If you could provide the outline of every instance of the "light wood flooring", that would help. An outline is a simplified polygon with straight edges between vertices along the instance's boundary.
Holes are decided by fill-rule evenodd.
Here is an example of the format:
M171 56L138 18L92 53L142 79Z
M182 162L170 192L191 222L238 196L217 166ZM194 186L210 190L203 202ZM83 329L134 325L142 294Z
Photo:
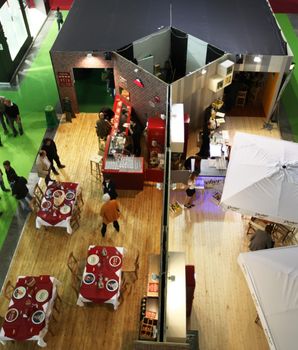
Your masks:
M62 229L57 228L36 230L34 214L31 214L25 226L8 274L8 279L14 282L19 275L51 274L63 282L59 290L63 301L61 314L55 327L55 336L48 334L46 338L48 349L66 349L79 350L100 349L104 350L133 349L132 342L138 335L139 308L141 298L145 293L147 273L148 253L159 253L160 238L162 193L153 186L146 186L142 192L119 191L119 199L123 216L120 221L120 233L116 233L112 227L108 228L106 238L101 238L100 227L101 185L90 175L89 160L92 155L97 153L97 139L94 128L97 118L96 114L81 114L70 123L60 125L55 141L62 161L66 166L57 178L63 181L76 181L81 184L85 201L80 228L70 236ZM238 252L247 250L246 223L238 214L223 211L210 200L211 191L207 190L204 197L197 195L195 208L183 210L182 215L170 218L169 245L171 251L185 251L187 263L195 265L197 282L192 313L189 322L189 329L199 329L200 350L248 350L269 349L262 328L254 323L256 311L244 278L237 263ZM108 305L92 305L82 308L76 306L76 297L70 282L70 274L66 266L68 254L72 251L81 259L85 258L89 244L125 246L129 251L139 249L141 254L139 279L135 283L131 292L116 312ZM260 118L234 118L228 118L224 128L231 130L231 139L236 130L275 137L279 137L278 130L269 131L262 129L264 120ZM30 342L5 345L6 349L34 349L38 347ZM170 200L184 201L184 189L172 191ZM9 303L1 294L0 301L0 314L4 315ZM196 133L191 133L189 153L196 151Z

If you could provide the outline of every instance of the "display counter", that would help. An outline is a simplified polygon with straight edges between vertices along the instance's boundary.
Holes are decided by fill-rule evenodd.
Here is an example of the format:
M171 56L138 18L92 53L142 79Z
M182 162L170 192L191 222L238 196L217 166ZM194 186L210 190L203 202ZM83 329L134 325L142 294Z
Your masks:
M129 106L121 100L119 96L116 96L113 108L115 115L113 119L113 126L110 134L107 139L105 149L103 160L102 171L103 175L110 175L111 179L114 183L117 189L130 190L142 190L144 182L144 159L141 157L135 157L132 155L125 155L125 141L129 131L128 129L131 113L131 106Z

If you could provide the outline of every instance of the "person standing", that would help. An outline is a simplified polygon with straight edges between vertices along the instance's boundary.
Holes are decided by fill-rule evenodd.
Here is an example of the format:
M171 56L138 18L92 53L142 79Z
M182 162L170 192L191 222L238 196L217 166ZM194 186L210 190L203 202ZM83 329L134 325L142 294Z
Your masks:
M111 178L109 174L105 174L107 175L104 175L104 180L102 184L103 192L104 194L108 194L110 198L111 199L115 199L119 196L118 195L116 191L115 185L111 180Z
M30 206L30 202L32 198L26 185L27 185L27 180L23 177L21 177L17 176L12 183L12 195L23 204L23 209L26 210L30 211L31 210Z
M8 130L5 120L5 98L4 96L0 96L0 122L2 126L4 133L4 134L8 134Z
M111 130L112 127L110 122L106 119L104 117L104 113L102 112L101 111L98 115L99 118L96 123L96 132L100 142L100 140L106 140L108 135L110 134Z
M132 136L134 151L134 155L138 157L141 155L141 143L142 127L140 123L134 119L132 119L130 120L129 131L131 136Z
M14 137L16 137L18 133L14 125L15 121L17 123L18 129L20 135L23 135L23 128L20 115L19 109L17 105L10 100L9 99L5 99L4 104L5 102L5 114L7 117L9 125L13 132Z
M55 175L59 175L58 171L55 169L54 164L54 160L59 168L65 168L65 165L61 164L60 159L57 152L57 148L55 143L54 140L53 140L49 138L45 138L43 141L43 143L41 149L45 151L46 151L46 155L51 164L51 168L53 172Z
M101 216L103 221L101 231L102 237L105 237L106 230L108 224L113 222L113 225L117 232L121 231L120 230L120 227L118 221L118 220L120 216L120 211L118 201L114 199L110 199L110 197L107 193L103 195L103 199L104 203L101 208L100 212L100 216Z
M8 188L7 190L4 184L3 175L3 173L1 169L0 170L0 186L3 192L8 192L10 191Z
M189 177L188 182L188 186L186 190L186 198L185 202L184 207L189 208L193 207L194 206L193 201L194 196L196 192L195 185L195 180L197 176L197 174L196 172L192 172Z
M45 178L45 181L47 185L49 181L55 181L50 178L51 164L51 163L47 157L46 152L47 151L41 150L38 155L36 160L37 172L39 177Z
M15 171L11 166L10 161L7 160L3 162L3 163L5 170L8 181L10 185L10 187L12 183L17 176L16 172Z
M60 31L60 29L63 23L63 16L62 12L61 12L59 7L57 7L55 17L56 15L56 18L58 26L58 30Z

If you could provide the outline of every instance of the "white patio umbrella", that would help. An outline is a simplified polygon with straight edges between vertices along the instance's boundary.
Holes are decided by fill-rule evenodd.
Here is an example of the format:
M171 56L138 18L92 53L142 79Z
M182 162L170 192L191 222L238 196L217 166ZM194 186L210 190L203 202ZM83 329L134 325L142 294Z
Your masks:
M221 206L226 209L230 209L240 213L266 219L273 222L284 223L285 225L298 226L298 143L238 132L235 136L233 144L221 200Z

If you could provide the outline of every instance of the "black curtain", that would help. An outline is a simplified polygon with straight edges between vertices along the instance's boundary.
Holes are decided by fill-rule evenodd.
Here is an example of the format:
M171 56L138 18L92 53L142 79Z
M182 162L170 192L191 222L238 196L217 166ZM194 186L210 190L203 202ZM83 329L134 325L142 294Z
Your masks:
M186 67L187 45L187 35L183 32L174 28L171 28L171 52L170 56L174 77L173 81L181 78L185 76L186 71Z
M133 61L134 57L133 56L133 44L130 44L126 46L117 50L116 52L128 60Z
M214 61L220 57L224 54L224 51L221 50L209 44L208 43L207 49L206 60L205 64L207 64L213 61Z

